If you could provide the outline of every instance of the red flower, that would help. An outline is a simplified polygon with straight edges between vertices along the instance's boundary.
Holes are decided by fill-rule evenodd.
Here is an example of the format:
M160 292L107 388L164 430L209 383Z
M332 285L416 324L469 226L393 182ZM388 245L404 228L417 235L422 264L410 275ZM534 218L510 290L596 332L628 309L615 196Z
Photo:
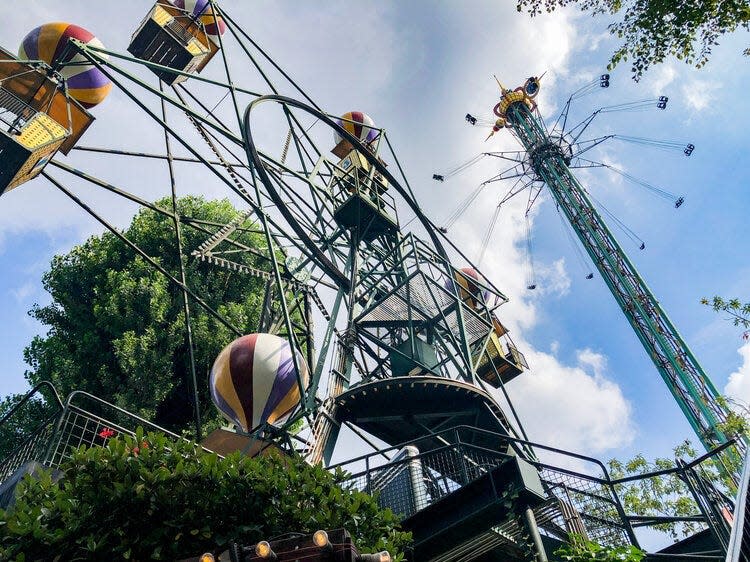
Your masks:
M113 429L106 427L104 427L98 434L98 436L104 439L107 439L113 437L116 433Z

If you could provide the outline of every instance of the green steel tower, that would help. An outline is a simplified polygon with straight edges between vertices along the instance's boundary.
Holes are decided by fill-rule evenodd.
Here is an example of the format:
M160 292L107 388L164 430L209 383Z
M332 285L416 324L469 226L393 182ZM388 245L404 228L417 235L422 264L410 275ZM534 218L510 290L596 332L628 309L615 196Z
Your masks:
M585 248L693 429L704 446L710 449L728 440L721 428L729 415L720 402L718 391L672 323L595 208L586 192L571 171L571 147L562 136L551 136L536 109L535 98L539 90L539 79L530 77L523 86L511 91L501 86L502 98L493 110L498 119L493 129L508 128L524 147L529 165L537 181L544 182Z

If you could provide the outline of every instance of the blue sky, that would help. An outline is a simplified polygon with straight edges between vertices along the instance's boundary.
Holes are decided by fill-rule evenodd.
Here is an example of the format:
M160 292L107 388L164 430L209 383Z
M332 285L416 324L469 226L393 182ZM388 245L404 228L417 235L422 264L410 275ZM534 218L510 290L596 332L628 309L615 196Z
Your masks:
M487 132L466 126L462 118L467 111L487 118L498 98L493 73L509 86L520 85L527 76L547 71L539 101L544 115L554 115L570 93L587 80L603 72L614 44L605 32L606 21L567 11L533 20L515 11L514 2L476 1L459 3L331 2L319 7L295 2L224 2L228 10L319 104L332 113L363 109L386 128L422 206L438 224L479 182L500 170L485 164L441 185L430 180L432 173L452 167L483 151L515 149L515 141L505 132L484 143ZM699 71L672 60L652 69L638 85L632 81L625 66L612 73L612 87L580 100L573 112L581 118L597 107L667 94L671 99L667 111L604 116L592 126L592 135L612 133L693 142L697 148L690 158L653 149L612 144L602 156L649 182L686 197L681 209L602 172L583 175L582 182L647 243L643 252L614 230L646 281L719 388L723 390L734 372L731 389L739 398L750 399L750 351L731 325L699 303L701 297L716 294L748 298L750 266L746 257L750 205L746 187L748 172L748 59L741 56L747 36L728 37L715 50L712 62ZM504 318L531 364L531 371L513 382L509 390L533 438L601 456L665 455L691 431L599 276L587 282L565 237L552 204L547 199L539 204L533 227L539 289L532 294L524 289L523 229L517 204L504 211L482 270L513 299L503 310ZM40 277L54 254L63 252L100 228L42 180L36 180L0 199L0 395L25 391L23 349L43 328L26 315L33 304L48 302ZM128 40L150 3L101 1L94 12L86 0L64 2L6 0L20 9L10 10L0 35L0 44L12 51L31 28L48 21L66 20L91 29L111 49L124 51ZM98 119L85 138L85 145L140 147L159 141L139 135L139 117L123 95L116 93L93 111ZM131 185L134 191L153 200L167 192L163 174L126 162L113 166L89 155L77 154L67 159L79 167ZM474 258L502 187L487 191L452 230L452 237ZM79 192L115 224L125 225L135 209L88 187ZM183 178L182 191L224 196L222 187Z

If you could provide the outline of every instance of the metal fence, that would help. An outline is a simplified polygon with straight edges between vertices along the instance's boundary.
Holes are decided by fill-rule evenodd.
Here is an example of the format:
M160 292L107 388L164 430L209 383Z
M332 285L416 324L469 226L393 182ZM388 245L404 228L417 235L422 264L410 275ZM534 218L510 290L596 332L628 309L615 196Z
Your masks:
M0 419L0 425L3 429L4 446L6 450L4 458L0 459L0 484L8 478L17 470L30 461L40 461L44 458L56 425L64 406L55 388L49 382L41 382L30 391ZM30 415L31 409L36 409L43 422L30 434L23 423Z
M135 435L136 428L141 427L146 431L156 431L177 439L181 437L115 405L82 391L73 392L64 404L50 383L44 383L31 390L19 404L7 413L0 421L0 427L12 422L15 416L20 416L22 407L27 407L32 400L44 400L49 407L50 413L35 431L20 441L16 447L0 461L0 484L28 462L35 461L49 468L57 468L67 459L76 448L82 445L90 446L105 445L108 440L119 435Z
M679 462L675 468L617 479L611 478L605 466L598 460L555 448L470 427L458 427L409 443L410 452L405 455L403 445L356 458L335 466L345 470L348 475L341 482L344 486L378 495L380 506L389 508L403 519L438 501L513 457L518 455L536 467L548 498L547 502L535 508L535 515L543 534L566 541L570 533L576 533L600 544L610 546L639 545L635 530L640 527L657 527L666 523L688 524L693 531L709 528L720 548L715 552L706 552L698 559L717 560L726 546L731 518L731 501L716 490L705 476L704 468L722 449L716 450L689 463ZM645 482L648 486L657 478L674 475L686 484L694 503L695 512L684 516L664 515L643 516L626 513L620 494L631 484ZM492 531L512 538L519 537L523 530L516 521L511 519Z

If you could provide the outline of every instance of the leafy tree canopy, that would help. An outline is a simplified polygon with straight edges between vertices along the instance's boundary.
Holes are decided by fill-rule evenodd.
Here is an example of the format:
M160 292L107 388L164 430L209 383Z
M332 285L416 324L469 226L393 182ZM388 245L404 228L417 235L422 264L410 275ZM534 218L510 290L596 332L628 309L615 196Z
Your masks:
M55 560L180 559L223 550L231 539L250 544L292 531L311 534L318 529L346 528L362 552L387 550L399 560L411 537L398 529L398 520L390 510L381 510L372 496L337 486L344 473L331 474L320 466L309 466L302 460L276 456L249 458L237 454L221 459L186 441L168 442L162 434L144 435L140 428L134 437L110 439L106 447L80 448L61 467L65 477L55 483L49 472L36 479L28 475L21 484L16 503L8 512L0 512L0 560L47 560L54 554Z
M64 397L73 390L84 390L173 430L179 431L189 427L192 416L189 357L187 350L181 291L110 232L90 238L64 255L54 256L49 270L43 275L43 284L53 301L45 306L34 306L29 314L49 328L46 336L37 336L25 350L25 358L30 367L25 376L32 385L44 380L50 380ZM193 259L187 259L187 283L195 292L239 329L247 334L256 330L262 298L262 280L221 269ZM147 208L137 214L124 234L177 277L179 264L172 218ZM206 374L217 354L235 335L194 302L190 304L200 400L203 412L216 415L210 406ZM199 197L185 197L178 201L178 215L203 222L205 230L183 227L184 254L188 255L219 227L207 223L225 224L239 215L229 201L207 201ZM258 247L262 242L261 235L245 232L238 239L247 246ZM171 208L171 200L165 198L155 204L162 208ZM7 410L19 397L10 397L3 405ZM254 265L258 258L245 255L246 264Z
M617 484L615 488L627 513L643 516L670 516L681 517L697 515L701 511L683 478L676 471ZM608 462L611 479L617 479L660 471L667 471L678 466L677 458L688 462L699 455L690 441L686 440L673 449L674 458L657 458L650 463L641 453L626 461L613 459ZM694 468L697 474L720 492L730 496L734 496L733 485L727 474L740 473L742 458L739 454L705 459ZM653 528L667 534L675 540L689 536L703 529L699 522L667 522L654 525ZM743 424L747 424L743 417Z
M662 62L669 56L673 56L699 68L706 64L714 47L722 35L741 29L750 30L750 4L745 0L517 0L517 9L535 15L544 11L551 12L560 7L576 5L582 10L598 14L609 14L617 19L609 25L609 31L623 42L612 55L609 68L613 68L620 62L630 61L633 78L637 81L650 66ZM745 55L750 54L750 49L745 49Z

